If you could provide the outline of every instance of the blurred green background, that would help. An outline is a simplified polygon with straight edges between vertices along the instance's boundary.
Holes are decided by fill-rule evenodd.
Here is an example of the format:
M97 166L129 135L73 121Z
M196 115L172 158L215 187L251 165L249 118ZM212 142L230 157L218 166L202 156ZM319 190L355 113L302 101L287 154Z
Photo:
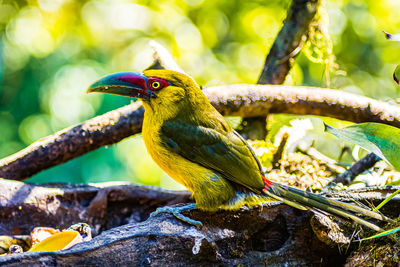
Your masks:
M149 40L156 40L170 50L180 66L204 86L238 83L256 83L266 56L281 26L291 1L191 0L145 0L141 1L105 0L80 1L74 0L54 0L16 1L0 0L0 157L5 157L52 133L129 103L130 99L116 96L99 94L85 95L85 88L101 76L114 72L130 70L141 71L152 63L152 51L149 45ZM314 51L312 47L298 56L286 83L296 85L326 86L326 62L330 73L329 86L386 101L392 101L398 97L399 89L391 78L394 68L400 61L400 48L398 43L385 40L382 30L393 33L400 32L400 0L367 1L357 0L326 0L321 15L322 28L328 32L333 44L334 63L323 56L322 64L309 56ZM147 155L141 136L137 135L110 147L102 148L67 163L42 172L28 180L32 182L100 182L113 180L126 181L175 189L182 188L160 170ZM279 121L282 117L276 116L274 121Z

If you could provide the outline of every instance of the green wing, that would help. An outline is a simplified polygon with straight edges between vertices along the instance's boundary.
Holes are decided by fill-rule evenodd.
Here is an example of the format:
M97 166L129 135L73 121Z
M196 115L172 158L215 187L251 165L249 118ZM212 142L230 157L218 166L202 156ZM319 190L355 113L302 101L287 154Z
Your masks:
M259 191L265 187L264 182L260 174L261 167L252 150L239 134L233 130L230 132L220 131L202 126L195 126L182 123L165 122L161 129L163 143L176 153L189 160L210 169L212 169L220 173L226 178L238 184L240 184L252 190Z

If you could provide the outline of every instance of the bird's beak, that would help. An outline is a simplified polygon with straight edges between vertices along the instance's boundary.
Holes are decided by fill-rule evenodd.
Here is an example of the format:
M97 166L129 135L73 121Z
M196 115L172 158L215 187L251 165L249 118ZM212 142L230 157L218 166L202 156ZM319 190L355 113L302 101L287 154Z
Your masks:
M97 92L106 93L137 98L148 99L155 96L153 92L147 88L147 77L141 73L133 72L120 72L118 73L112 74L104 77L94 83L87 89L86 93Z

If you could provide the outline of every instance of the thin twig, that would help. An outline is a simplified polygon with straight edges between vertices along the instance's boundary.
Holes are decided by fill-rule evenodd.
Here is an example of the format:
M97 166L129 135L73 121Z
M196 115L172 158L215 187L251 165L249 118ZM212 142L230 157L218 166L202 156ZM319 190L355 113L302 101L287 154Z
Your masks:
M279 163L279 162L282 158L285 151L285 147L289 137L289 135L288 133L284 133L282 136L282 138L276 152L274 153L273 158L271 163L273 168L276 169L278 169L280 164Z
M330 158L323 154L313 147L311 147L306 150L302 150L299 148L297 148L299 152L300 152L309 156L319 161L324 163L326 165L331 169L337 173L341 173L346 170L342 167L337 165L337 161L334 160Z
M381 158L377 156L377 155L373 153L369 153L369 154L353 164L349 169L344 172L339 174L327 185L328 187L338 183L342 183L346 185L350 184L354 179L356 177L360 174L369 169L373 167L377 162L381 160Z

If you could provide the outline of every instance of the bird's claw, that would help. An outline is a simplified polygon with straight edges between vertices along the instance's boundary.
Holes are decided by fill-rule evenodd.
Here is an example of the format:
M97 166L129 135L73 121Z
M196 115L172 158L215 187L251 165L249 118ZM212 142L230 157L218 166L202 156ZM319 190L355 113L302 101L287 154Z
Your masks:
M170 207L168 206L159 208L158 207L156 211L151 213L149 217L152 217L161 213L168 213L173 215L180 220L197 227L201 227L203 225L200 221L194 220L182 214L181 212L187 210L192 210L196 209L196 204L189 204L184 206L176 207Z

